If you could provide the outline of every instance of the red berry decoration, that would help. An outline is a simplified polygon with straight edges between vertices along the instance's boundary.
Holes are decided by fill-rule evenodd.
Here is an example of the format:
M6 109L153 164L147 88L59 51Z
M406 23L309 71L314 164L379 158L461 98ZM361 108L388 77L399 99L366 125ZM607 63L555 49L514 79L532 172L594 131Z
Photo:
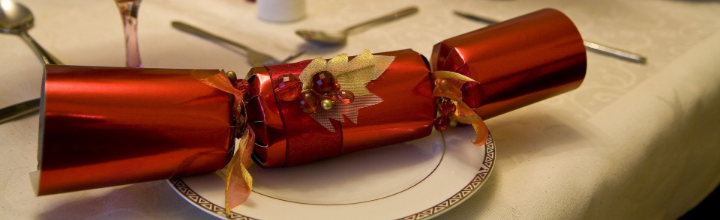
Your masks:
M439 106L440 113L444 116L451 116L449 115L456 111L456 107L452 101L447 100L442 102L441 102Z
M347 90L339 90L341 91L334 92L334 94L337 100L338 100L344 104L349 104L353 102L355 98L354 94L351 91Z
M317 108L320 103L320 99L318 97L314 92L306 90L307 91L303 91L299 97L299 102L302 109L305 113L312 113L316 112Z
M296 76L292 74L286 73L275 79L275 83L276 87L274 91L276 96L280 99L284 101L291 101L296 99L300 95L302 88L302 83L300 79Z
M450 122L450 121L449 117L445 116L442 116L435 119L433 124L436 130L441 131L445 130L448 126Z
M325 94L332 91L335 87L336 83L336 81L334 77L330 72L326 71L322 71L313 75L312 80L312 87L315 92L319 94Z

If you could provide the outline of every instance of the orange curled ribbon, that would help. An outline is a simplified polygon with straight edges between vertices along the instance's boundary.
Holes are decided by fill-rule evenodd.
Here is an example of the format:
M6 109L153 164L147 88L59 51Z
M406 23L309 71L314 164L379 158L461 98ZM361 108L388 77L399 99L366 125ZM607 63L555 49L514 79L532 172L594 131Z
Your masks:
M476 140L471 142L477 146L481 146L486 143L488 136L488 129L480 116L475 111L462 101L462 94L461 89L463 84L469 82L477 82L476 80L461 74L455 72L445 71L437 71L433 73L434 77L434 86L433 95L435 97L441 97L450 99L457 109L449 115L450 119L455 120L458 122L472 125L476 134Z
M246 125L247 117L240 117L237 125L241 130L242 134L238 149L226 167L225 176L225 215L231 215L231 209L245 202L248 198L252 190L253 180L247 169L250 164L250 158L255 140L255 135L252 129L248 129ZM197 71L193 71L191 75L203 83L220 90L234 95L237 105L238 113L245 112L243 99L248 90L247 82L243 80L239 82L237 88L231 83L227 76L224 75L222 71L215 73L210 73Z

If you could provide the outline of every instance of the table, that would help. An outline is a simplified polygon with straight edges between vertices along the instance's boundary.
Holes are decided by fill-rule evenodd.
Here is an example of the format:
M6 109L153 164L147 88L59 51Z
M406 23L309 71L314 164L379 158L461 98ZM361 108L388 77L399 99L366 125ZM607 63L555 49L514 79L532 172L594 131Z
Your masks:
M536 1L386 1L376 0L354 1L307 0L307 18L293 23L270 23L258 20L254 3L238 0L191 1L187 0L146 0L140 9L139 40L144 67L173 68L222 68L242 73L250 69L243 55L170 28L170 20L181 20L244 43L277 57L284 57L300 49L310 50L298 60L332 56L341 53L356 54L367 48L374 52L411 48L429 56L433 45L443 39L485 26L453 15L451 10L458 9L498 19L506 19L546 7L556 8L564 12L575 22L585 39L606 44L647 55L648 65L639 65L592 53L588 54L587 78L579 89L486 121L498 147L497 167L479 193L437 219L675 219L696 205L720 183L720 48L720 3L709 1L625 1L621 0L579 1L542 0ZM36 169L38 114L0 125L0 219L215 219L184 201L163 181L159 181L41 197L35 197L26 174ZM124 66L123 34L117 10L111 1L55 1L21 0L36 15L35 26L29 31L45 48L65 63L73 65ZM18 37L0 34L0 76L0 107L40 96L43 69L34 54ZM351 36L348 44L341 48L325 49L308 45L293 34L295 29L313 27L331 30L339 30L356 22L413 4L420 7L420 14Z

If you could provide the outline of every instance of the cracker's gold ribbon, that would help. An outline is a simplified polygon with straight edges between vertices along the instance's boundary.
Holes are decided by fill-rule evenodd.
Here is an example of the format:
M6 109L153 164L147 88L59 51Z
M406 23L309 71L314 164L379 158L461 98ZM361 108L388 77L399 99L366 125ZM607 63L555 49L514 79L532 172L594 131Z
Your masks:
M464 75L455 72L445 71L437 71L433 73L434 77L434 84L433 97L443 97L451 100L454 105L455 105L456 109L453 113L449 115L450 119L455 120L458 122L472 125L476 134L476 140L472 142L477 146L481 146L486 143L488 136L488 131L487 127L480 116L475 111L462 101L462 94L461 89L463 84L469 82L478 82L473 79Z
M226 215L231 215L231 209L245 202L249 196L252 190L253 180L247 169L250 164L250 158L255 140L255 135L253 131L246 126L247 115L243 115L236 125L242 134L238 149L228 164L224 173L225 185L225 211ZM193 71L191 75L203 83L215 88L234 95L236 99L238 114L246 113L244 108L243 99L248 90L247 81L241 80L238 84L238 86L234 86L222 71L215 73L211 73L200 71Z
M246 168L250 165L250 157L252 153L255 135L251 128L245 128L237 151L226 168L225 185L225 211L226 215L231 215L231 209L245 202L252 191L253 179Z

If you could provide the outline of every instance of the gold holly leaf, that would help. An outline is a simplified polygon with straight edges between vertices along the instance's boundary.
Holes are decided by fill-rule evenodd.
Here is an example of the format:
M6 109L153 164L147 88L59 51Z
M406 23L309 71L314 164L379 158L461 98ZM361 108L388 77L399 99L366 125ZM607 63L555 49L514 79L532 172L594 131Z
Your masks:
M355 100L350 104L336 104L331 110L319 110L318 112L311 114L313 118L330 131L335 131L328 119L334 119L343 122L343 115L357 125L358 109L374 105L383 102L381 98L371 93L366 87L370 81L375 80L381 76L394 60L394 56L374 55L367 49L350 61L346 53L333 57L329 62L321 58L317 58L310 62L301 73L299 77L303 85L303 89L312 89L312 77L316 72L326 71L330 72L336 79L342 90L347 90L352 92L355 96Z

